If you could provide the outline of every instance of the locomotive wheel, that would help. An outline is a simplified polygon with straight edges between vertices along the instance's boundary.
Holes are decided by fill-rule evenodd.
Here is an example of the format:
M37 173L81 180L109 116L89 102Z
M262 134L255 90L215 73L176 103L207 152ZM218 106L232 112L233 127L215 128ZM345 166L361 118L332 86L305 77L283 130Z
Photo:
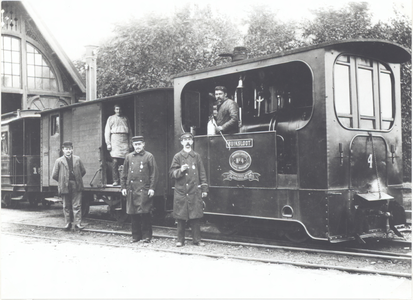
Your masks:
M285 232L285 234L286 238L292 242L296 243L300 243L304 242L309 239L309 237L303 226L298 224L294 224L292 228L289 230Z
M51 206L51 202L44 199L42 199L42 202L41 200L43 208L49 208Z
M37 207L40 201L38 196L36 195L29 195L28 200L31 207Z
M110 217L114 219L120 223L122 223L126 222L128 218L128 214L126 212L126 207L123 198L120 198L120 202L115 202L116 204L108 206L110 207Z

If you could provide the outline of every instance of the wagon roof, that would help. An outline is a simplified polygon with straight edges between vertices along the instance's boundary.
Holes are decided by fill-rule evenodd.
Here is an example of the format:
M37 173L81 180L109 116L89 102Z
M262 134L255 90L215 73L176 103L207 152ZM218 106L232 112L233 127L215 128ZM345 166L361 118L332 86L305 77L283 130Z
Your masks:
M19 110L17 111L11 112L1 115L1 125L5 125L15 121L17 120L33 118L38 118L41 116L37 114L38 110Z
M94 103L111 101L118 100L139 94L142 94L147 92L156 91L171 91L174 89L171 87L166 87L162 88L154 88L144 89L127 93L110 96L105 97L93 100L85 101L84 101L77 103L52 109L48 109L36 112L39 114L46 114L52 112L71 108L76 107L93 104Z
M389 63L402 63L411 59L411 52L399 44L384 40L376 39L350 39L348 40L328 42L310 46L304 47L291 50L278 52L273 54L227 63L217 66L193 71L183 72L172 76L172 78L177 78L186 76L225 68L274 58L281 57L298 53L311 51L317 49L331 49L337 47L344 51L354 52L361 55L370 56Z

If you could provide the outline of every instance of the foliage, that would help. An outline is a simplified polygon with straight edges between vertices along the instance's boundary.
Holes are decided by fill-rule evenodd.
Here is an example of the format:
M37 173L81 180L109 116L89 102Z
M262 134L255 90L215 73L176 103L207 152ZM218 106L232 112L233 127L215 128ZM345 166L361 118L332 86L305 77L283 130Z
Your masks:
M98 67L98 89L100 97L128 92L145 88L171 86L171 76L178 73L208 67L222 63L222 59L217 55L232 48L235 43L239 34L235 26L219 15L214 15L210 7L191 9L187 6L176 12L172 17L156 15L150 15L138 20L132 20L124 24L117 25L115 29L116 35L100 47L97 63Z
M262 4L253 6L250 10L245 23L248 24L248 31L244 38L244 44L248 51L249 57L256 57L280 51L290 50L299 47L304 46L304 42L298 39L297 26L294 22L281 22L277 17L277 13L272 11L268 5Z

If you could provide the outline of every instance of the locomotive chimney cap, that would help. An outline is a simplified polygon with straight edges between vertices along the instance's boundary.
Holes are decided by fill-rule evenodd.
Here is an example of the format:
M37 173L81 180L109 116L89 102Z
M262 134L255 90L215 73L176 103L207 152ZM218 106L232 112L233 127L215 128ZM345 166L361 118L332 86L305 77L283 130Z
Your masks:
M243 46L236 46L238 47L234 47L233 53L222 53L218 55L221 57L231 57L232 61L237 61L245 59L247 59L247 48Z

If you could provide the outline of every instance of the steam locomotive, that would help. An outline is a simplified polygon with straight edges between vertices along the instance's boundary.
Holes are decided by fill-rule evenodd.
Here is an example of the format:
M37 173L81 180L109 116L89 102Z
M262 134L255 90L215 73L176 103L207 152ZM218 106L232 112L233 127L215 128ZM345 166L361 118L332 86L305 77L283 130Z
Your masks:
M113 104L119 104L130 121L135 135L145 135L146 147L156 158L161 178L155 191L155 214L166 215L173 207L173 183L167 174L173 155L182 148L178 138L183 131L191 131L194 135L194 148L203 158L209 184L209 193L205 203L205 216L218 222L259 224L283 234L293 241L300 241L308 238L336 242L384 236L391 230L400 235L405 221L402 193L402 147L400 65L412 58L410 52L397 44L381 40L347 40L321 44L250 59L240 59L218 66L175 75L173 88L157 88L128 93L42 111L23 111L2 116L2 203L7 206L15 200L26 199L34 203L54 201L58 184L50 178L54 162L61 154L60 144L65 140L73 141L75 154L81 157L87 171L83 196L83 213L87 214L90 205L107 204L113 216L118 219L126 218L124 201L119 186L112 185L110 156L104 140L104 130L107 118L113 113ZM226 86L230 97L239 104L239 132L232 134L208 134L208 122L214 99L212 94L216 85Z

